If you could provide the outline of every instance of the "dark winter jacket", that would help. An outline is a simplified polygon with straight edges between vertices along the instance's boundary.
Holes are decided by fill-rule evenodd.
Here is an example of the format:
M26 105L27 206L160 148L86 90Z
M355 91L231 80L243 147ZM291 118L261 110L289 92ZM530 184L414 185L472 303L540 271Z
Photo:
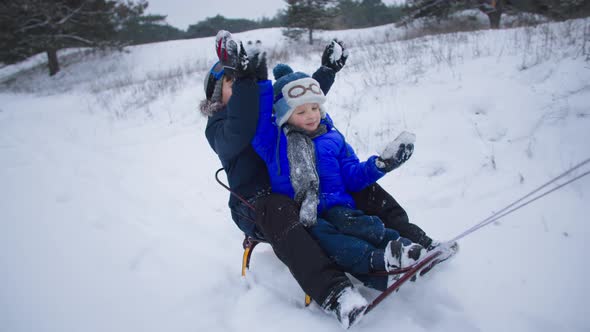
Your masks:
M257 83L249 79L239 79L234 82L232 96L226 106L209 117L205 133L210 146L217 154L226 172L230 189L246 199L253 197L258 193L268 191L270 187L270 183L265 163L255 152L250 143L256 132L259 110L259 90L272 90L271 81L264 81ZM239 200L232 195L229 202L230 208L234 207Z
M358 192L376 181L385 174L375 166L376 155L361 163L353 150L345 141L343 135L335 129L328 115L322 122L327 126L327 133L313 139L316 153L316 167L320 180L320 186L318 214L335 206L344 206L355 208L354 200L348 192ZM264 159L270 175L272 192L281 193L293 198L294 192L289 175L290 171L287 153L287 140L283 131L278 129L272 116L272 108L265 103L261 105L257 131L252 144L257 153ZM272 94L272 90L268 91L261 90L261 95Z

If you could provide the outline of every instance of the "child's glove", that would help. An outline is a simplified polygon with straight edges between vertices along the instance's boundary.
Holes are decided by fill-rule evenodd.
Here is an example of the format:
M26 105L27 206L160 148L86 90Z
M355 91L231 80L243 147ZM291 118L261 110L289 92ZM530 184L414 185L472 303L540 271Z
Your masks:
M261 52L261 46L262 44L260 40L258 40L254 43L249 40L245 46L246 53L248 54L249 64L254 72L257 81L263 81L268 80L268 74L266 58L266 52Z
M263 81L268 80L268 72L266 60L266 52L262 52L264 53L255 53L254 55L250 56L250 66L253 68L255 75L257 81Z
M349 54L347 49L345 49L344 42L335 39L326 46L324 51L322 55L322 65L330 68L336 72L340 71L345 64Z
M386 147L381 156L377 157L375 164L382 172L389 172L399 167L411 157L414 151L415 135L404 131L393 141Z
M253 68L249 64L249 60L246 52L241 42L234 40L230 32L221 29L216 36L216 52L220 62L224 67L226 74L235 78L242 78L249 77L253 78L255 75Z

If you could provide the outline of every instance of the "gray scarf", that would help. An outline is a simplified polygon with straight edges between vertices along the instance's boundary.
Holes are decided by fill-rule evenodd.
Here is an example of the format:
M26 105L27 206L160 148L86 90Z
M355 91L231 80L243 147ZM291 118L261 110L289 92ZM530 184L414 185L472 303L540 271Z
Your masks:
M290 179L295 195L295 201L300 204L300 222L307 227L315 225L317 221L317 207L319 203L319 177L316 168L315 148L312 139L326 133L328 128L322 123L315 132L308 134L303 130L294 126L287 124L283 129L287 139L287 152L290 169Z

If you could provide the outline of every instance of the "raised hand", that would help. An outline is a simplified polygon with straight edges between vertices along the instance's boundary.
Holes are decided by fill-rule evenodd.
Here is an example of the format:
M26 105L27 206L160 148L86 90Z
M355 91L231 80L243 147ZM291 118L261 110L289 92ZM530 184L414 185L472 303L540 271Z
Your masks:
M227 74L236 78L251 76L253 76L254 72L250 67L247 53L242 43L234 39L230 32L221 29L216 36L215 46L217 55Z
M263 81L268 80L268 72L266 58L266 52L260 53L259 52L250 56L250 64L249 64L254 72L257 81Z
M340 71L345 64L348 57L348 51L345 47L344 42L337 39L334 39L326 46L322 55L322 65L330 68L336 72Z
M397 168L407 161L412 155L414 150L415 136L414 134L404 131L393 141L388 145L380 156L375 161L376 166L384 172L389 172Z
M225 30L221 30L217 32L215 44L216 53L220 62L225 66L227 65L235 68L235 59L230 57L230 53L228 51L228 42L231 41L235 44L235 42L230 32Z

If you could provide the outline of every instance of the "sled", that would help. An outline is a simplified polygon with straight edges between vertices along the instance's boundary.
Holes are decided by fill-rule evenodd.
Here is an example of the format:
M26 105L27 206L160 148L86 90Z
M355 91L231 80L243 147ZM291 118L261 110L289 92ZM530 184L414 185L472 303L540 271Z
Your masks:
M422 259L410 266L387 272L375 272L367 274L374 276L381 276L398 275L399 277L395 282L377 296L369 305L365 310L365 314L372 310L387 297L392 293L398 290L405 283L410 280L415 280L416 275L421 276L427 273L435 266L453 256L456 252L457 247L452 246L449 254L445 257L442 250L436 249L430 252ZM246 235L243 244L244 251L242 261L242 277L246 277L246 272L250 267L250 261L253 250L259 243L264 243L264 241ZM306 307L310 305L312 300L310 296L306 294L304 301Z
M241 273L242 277L246 277L246 271L249 270L250 264L250 259L254 248L260 243L264 243L265 242L247 235L246 234L244 239L243 244L244 251L242 261L242 271ZM304 302L306 307L310 305L312 300L309 295L305 294Z
M410 266L387 272L379 272L369 273L368 275L380 276L391 275L399 275L396 281L372 301L364 312L369 312L385 298L393 292L397 290L406 282L413 279L417 274L422 275L426 273L436 265L441 262L447 259L456 253L455 247L453 252L445 257L441 256L442 252L440 248L430 252L424 258ZM242 277L246 277L246 272L250 267L250 261L253 250L258 244L265 241L255 238L251 236L245 235L243 242L244 253L242 259L242 269L241 273ZM221 168L216 171L215 176L217 182L231 193L247 205L254 209L249 203L240 196L235 193L219 179L218 174L225 169ZM306 293L304 301L306 307L310 305L312 300L310 296ZM453 249L452 245L450 248Z

